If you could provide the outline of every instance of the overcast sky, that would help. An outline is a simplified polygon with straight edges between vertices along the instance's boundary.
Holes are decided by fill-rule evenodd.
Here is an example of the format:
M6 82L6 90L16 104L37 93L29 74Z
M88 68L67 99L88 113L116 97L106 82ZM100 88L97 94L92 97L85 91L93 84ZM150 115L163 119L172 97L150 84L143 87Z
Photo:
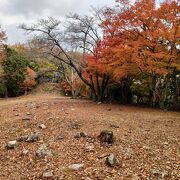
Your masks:
M25 40L25 36L23 32L17 28L18 25L24 23L31 23L36 22L37 19L41 18L45 18L49 16L56 17L56 18L61 17L59 18L63 17L71 12L73 13L77 13L86 14L90 10L90 6L98 7L105 6L109 6L113 5L115 0L0 0L0 24L6 31L6 33L8 37L8 43L13 44L13 43L24 42Z

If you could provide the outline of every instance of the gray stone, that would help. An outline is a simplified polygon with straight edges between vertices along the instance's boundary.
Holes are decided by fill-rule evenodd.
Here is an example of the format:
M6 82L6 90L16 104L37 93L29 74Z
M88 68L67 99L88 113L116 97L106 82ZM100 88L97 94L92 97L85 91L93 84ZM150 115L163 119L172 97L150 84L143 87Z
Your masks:
M87 137L88 136L87 133L83 132L77 132L74 137L75 138Z
M163 172L157 169L152 169L151 172L151 177L154 177L163 179L169 177L169 173L165 171L163 171Z
M52 152L51 151L47 149L46 145L42 145L36 152L36 156L40 158L42 158L46 156L52 156Z
M35 132L36 133L31 133L33 134L29 135L26 141L27 142L35 142L39 140L40 138L40 137L39 133Z
M85 164L73 164L68 167L68 168L72 170L77 170L75 171L83 169L84 165Z
M122 152L126 159L130 159L132 157L134 152L133 151L131 148L124 148L123 147Z
M16 140L21 142L23 141L26 141L28 139L28 135L24 135L26 136L21 136Z
M49 178L53 177L53 175L52 171L47 171L43 173L43 177L45 178Z
M92 144L93 145L88 145L88 143L85 147L85 151L88 152L94 152L95 150L94 149L94 145Z
M77 122L74 122L70 124L69 127L73 129L80 129L81 125ZM68 114L68 113L67 112L67 114Z
M16 140L12 140L14 141L9 141L6 146L8 150L9 149L15 149L18 145Z
M38 127L41 129L46 129L46 126L44 124L40 124Z
M64 137L60 135L58 136L57 136L56 140L63 140L64 138Z
M24 149L22 153L22 155L28 155L29 151L25 149Z
M22 119L22 120L27 121L31 120L31 117L29 116L24 116Z
M106 164L111 167L119 166L120 164L119 160L118 160L114 154L110 154L106 159Z

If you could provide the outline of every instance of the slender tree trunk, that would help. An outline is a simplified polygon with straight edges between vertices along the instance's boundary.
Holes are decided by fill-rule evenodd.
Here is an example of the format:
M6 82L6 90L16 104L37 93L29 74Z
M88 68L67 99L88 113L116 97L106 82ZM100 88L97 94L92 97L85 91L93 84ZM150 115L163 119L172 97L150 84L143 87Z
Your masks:
M174 70L172 77L173 91L173 103L172 108L176 110L179 109L180 109L179 94L180 94L179 90L179 86L180 82L178 84L178 80L177 75L178 74L176 70Z
M97 101L98 99L98 102L103 102L105 99L105 91L106 89L110 78L109 75L105 74L104 74L101 86L100 88L100 84L99 86L98 97ZM97 83L99 84L99 82Z
M131 101L132 94L131 91L130 87L131 89L131 83L132 85L131 79L128 77L125 78L121 80L121 87L122 99L122 103L127 104L129 104Z
M151 75L149 78L149 102L150 106L154 106L155 94L155 90L156 80L156 76L155 75Z
M26 86L24 95L27 96L28 93L27 88Z
M8 97L8 91L6 86L5 95L6 100Z

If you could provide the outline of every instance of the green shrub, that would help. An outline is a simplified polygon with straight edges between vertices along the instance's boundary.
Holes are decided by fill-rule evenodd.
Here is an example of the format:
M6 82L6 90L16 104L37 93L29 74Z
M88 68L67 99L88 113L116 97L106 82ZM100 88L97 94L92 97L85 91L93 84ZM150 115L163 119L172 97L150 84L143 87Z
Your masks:
M21 85L24 82L25 78L26 70L29 65L29 62L27 58L14 50L9 48L7 48L6 58L3 64L3 67L5 76L4 76L8 93L8 96L17 96L24 92L23 91Z

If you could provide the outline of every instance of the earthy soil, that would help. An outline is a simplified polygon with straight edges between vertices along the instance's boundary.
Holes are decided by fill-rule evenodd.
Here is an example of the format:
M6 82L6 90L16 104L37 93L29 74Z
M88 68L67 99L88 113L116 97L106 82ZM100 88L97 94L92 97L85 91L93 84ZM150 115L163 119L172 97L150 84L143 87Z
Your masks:
M48 179L41 175L46 171L50 171L54 174L49 179L80 180L144 180L159 179L180 180L180 112L173 112L154 109L131 107L119 105L107 104L99 104L86 100L74 100L56 95L52 96L32 96L5 100L0 100L0 180L19 180ZM40 132L40 140L32 143L24 142L18 142L18 147L14 149L9 150L5 147L8 141L15 140L21 136L29 134L33 132ZM113 131L115 138L115 142L111 145L100 143L97 137L103 129ZM105 163L106 155L112 153L120 160L120 165L116 167L108 167ZM53 156L47 156L43 158L38 158L35 154L37 150L44 143L53 154ZM70 170L68 166L75 163L80 163L84 164L84 168L76 171ZM74 135L81 131L87 133L90 137L75 138ZM94 152L88 152L84 149L88 145L94 145ZM37 125L44 124L47 128L42 130ZM28 114L32 120L22 120ZM29 150L28 155L22 155L23 150Z

